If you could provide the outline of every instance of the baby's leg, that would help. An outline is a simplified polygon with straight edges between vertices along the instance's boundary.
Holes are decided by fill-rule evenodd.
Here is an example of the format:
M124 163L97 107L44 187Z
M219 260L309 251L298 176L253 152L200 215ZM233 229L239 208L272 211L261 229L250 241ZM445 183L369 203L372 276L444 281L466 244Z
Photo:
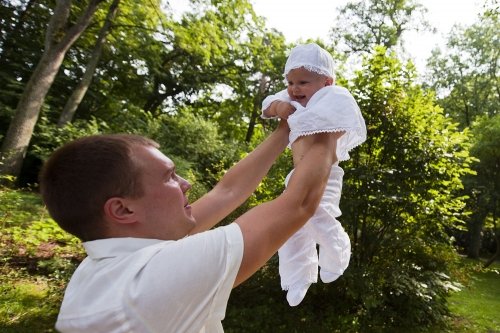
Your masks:
M332 216L320 207L311 221L311 228L313 231L315 239L319 245L319 258L320 274L321 280L325 283L333 282L343 274L349 263L351 252L350 240L339 221Z
M282 289L287 291L287 300L291 306L296 306L302 301L310 285L317 282L318 266L318 257L316 247L316 242L312 239L310 227L307 224L297 231L278 251L279 257L279 269ZM287 176L285 182L285 187L293 172L293 169Z
M279 271L281 279L281 285L283 290L287 290L287 301L292 306L298 305L303 299L310 285L317 282L318 266L318 256L316 248L316 243L311 236L311 231L306 225L297 231L278 251L279 257Z
M342 186L343 170L337 166L333 166L330 175L326 188L319 207L310 221L311 229L314 238L319 245L319 266L321 267L320 274L322 281L326 283L336 280L344 271L348 267L351 252L350 239L340 223L336 218L341 215L339 204Z

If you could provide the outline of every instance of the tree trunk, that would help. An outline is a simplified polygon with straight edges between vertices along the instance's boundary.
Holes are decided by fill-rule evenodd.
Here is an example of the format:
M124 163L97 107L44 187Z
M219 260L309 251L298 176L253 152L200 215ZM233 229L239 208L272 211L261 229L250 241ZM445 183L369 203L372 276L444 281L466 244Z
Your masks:
M7 133L3 141L1 152L1 156L0 173L2 174L18 176L21 169L22 163L37 120L42 103L51 85L64 58L64 52L51 50L51 52L45 52L27 84L21 97L13 118L10 123Z
M113 0L112 4L111 4L105 21L100 31L90 58L81 81L79 83L68 100L58 120L58 126L62 127L73 120L75 114L77 109L84 97L90 85L102 52L102 49L113 20L117 13L120 0Z
M500 257L500 230L497 226L496 219L497 204L497 200L496 196L493 196L492 203L493 201L493 210L492 208L493 214L493 225L495 234L496 246L496 251L494 255L489 259L486 261L483 267L486 268L488 267Z
M5 137L0 152L0 174L19 176L23 161L46 95L51 86L60 67L67 51L87 27L101 0L94 0L90 1L84 13L73 26L66 28L72 2L71 0L58 0L46 32L45 41L45 49L43 54L28 82L18 103L16 110Z
M480 195L477 199L476 211L472 215L470 220L468 224L468 236L469 242L468 247L467 256L472 259L478 259L480 254L483 225L488 212L485 202L486 199L484 195Z
M250 118L250 122L249 122L246 135L245 142L249 143L250 142L253 135L254 130L256 122L256 117L257 119L258 111L261 109L256 105L254 105Z
M250 121L248 126L245 140L247 143L250 142L251 138L252 138L256 122L259 112L261 108L262 98L266 90L267 81L267 77L263 74L260 80L259 89L254 102L254 106L250 117Z
M496 251L495 254L484 263L483 267L486 268L488 267L499 258L500 258L500 233L498 229L496 229L495 232L496 247Z

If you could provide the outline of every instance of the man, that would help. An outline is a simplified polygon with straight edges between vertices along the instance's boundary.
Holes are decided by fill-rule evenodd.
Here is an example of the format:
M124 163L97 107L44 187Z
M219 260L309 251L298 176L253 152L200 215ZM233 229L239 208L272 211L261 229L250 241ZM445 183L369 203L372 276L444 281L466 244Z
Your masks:
M45 164L40 180L42 195L50 213L60 226L81 239L88 255L75 272L67 288L56 326L60 332L223 332L221 324L231 289L245 280L261 268L286 240L302 226L315 211L325 187L331 165L336 158L333 147L340 134L317 134L311 149L306 154L306 162L297 168L285 192L276 199L253 208L229 225L209 230L245 201L253 192L288 142L289 126L283 120L276 130L250 154L230 169L213 189L194 203L189 204L186 195L191 185L175 173L175 164L159 151L156 143L143 137L127 135L107 135L86 137L70 143L57 150Z

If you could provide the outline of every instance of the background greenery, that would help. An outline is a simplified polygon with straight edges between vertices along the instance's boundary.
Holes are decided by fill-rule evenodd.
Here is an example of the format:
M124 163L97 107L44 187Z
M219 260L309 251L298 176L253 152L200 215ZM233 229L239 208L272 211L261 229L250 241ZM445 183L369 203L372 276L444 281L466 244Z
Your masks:
M314 284L300 308L287 307L279 283L276 258L232 294L224 326L227 332L368 332L500 330L492 309L498 308L498 274L494 263L500 252L497 218L499 195L500 117L498 113L498 7L495 2L485 1L484 10L472 26L457 26L449 33L447 50L435 50L429 60L426 73L418 73L403 51L403 31L431 28L424 18L425 10L418 2L401 0L377 1L351 1L338 14L337 20L356 23L332 27L331 40L315 40L333 54L338 68L337 83L348 88L357 100L367 124L368 140L352 152L351 159L342 165L346 172L341 204L343 224L351 238L353 252L349 269L335 284ZM281 73L289 46L280 32L268 29L247 0L192 0L192 8L178 18L162 1L10 1L0 0L0 156L1 290L0 326L3 331L51 331L67 279L85 255L77 240L61 231L46 213L37 194L38 169L53 150L68 141L89 134L123 132L143 134L161 143L161 149L175 161L180 174L194 184L189 197L193 201L213 186L227 168L253 148L274 128L275 122L259 120L262 97L284 88ZM281 194L284 177L292 166L289 151L281 157L252 197L223 223L229 223L246 210ZM63 59L45 94L34 95L29 88L44 82L37 69L54 63L62 42L85 11L94 6L93 19L62 55ZM50 16L65 3L69 14L64 24L57 25ZM20 151L19 170L10 167L14 150ZM40 108L27 107L23 101L40 101ZM488 289L493 298L474 296ZM480 315L472 317L471 307L481 309ZM29 143L23 146L18 138L26 135ZM465 263L461 255L474 259L474 264ZM486 302L480 306L467 303L474 300ZM478 264L481 257L486 259L484 269ZM19 131L32 125L32 131Z

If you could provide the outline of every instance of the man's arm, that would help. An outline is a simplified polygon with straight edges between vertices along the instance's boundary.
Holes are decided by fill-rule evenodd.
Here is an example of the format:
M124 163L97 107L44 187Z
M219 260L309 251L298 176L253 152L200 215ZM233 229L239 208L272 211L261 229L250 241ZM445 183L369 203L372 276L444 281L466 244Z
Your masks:
M209 192L192 204L192 211L197 223L196 227L192 232L192 234L210 229L239 206L253 193L276 159L281 154L288 144L288 139L289 129L286 121L281 121L277 129L262 143L242 160L228 170L217 185Z
M235 282L235 286L247 279L266 263L269 259L296 231L300 229L315 212L322 196L329 176L332 164L336 161L335 151L337 140L343 133L322 133L314 135L314 141L304 158L303 162L297 166L288 184L286 191L275 200L262 204L250 210L235 221L239 225L243 235L244 243L244 252L242 262Z

